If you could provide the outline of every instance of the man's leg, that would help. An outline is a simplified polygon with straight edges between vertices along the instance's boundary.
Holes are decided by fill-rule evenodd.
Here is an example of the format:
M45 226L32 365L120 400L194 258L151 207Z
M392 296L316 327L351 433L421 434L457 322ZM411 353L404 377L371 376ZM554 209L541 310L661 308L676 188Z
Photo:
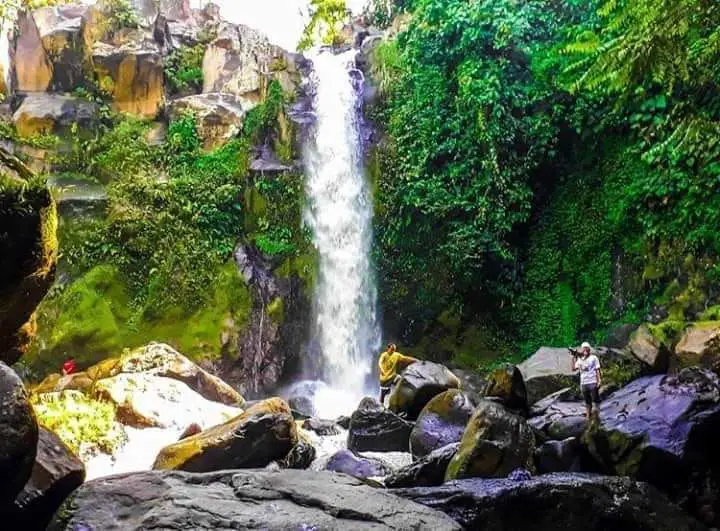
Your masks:
M592 407L592 393L589 385L581 385L581 389L586 408L586 417L589 421L591 417Z
M381 386L380 389L380 402L384 407L384 400L389 391L389 386L385 387Z
M599 417L599 404L600 400L599 395L599 390L597 384L594 384L591 388L592 408L595 416Z

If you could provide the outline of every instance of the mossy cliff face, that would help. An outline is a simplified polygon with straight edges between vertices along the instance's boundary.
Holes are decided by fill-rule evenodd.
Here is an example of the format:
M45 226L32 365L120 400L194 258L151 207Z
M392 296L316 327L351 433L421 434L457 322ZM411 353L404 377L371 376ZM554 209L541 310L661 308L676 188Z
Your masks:
M13 90L8 96L17 108L12 123L2 123L0 135L35 167L50 174L59 209L59 280L36 313L36 334L23 361L30 377L38 379L58 370L65 358L75 357L81 369L152 341L163 341L222 376L250 397L277 386L297 365L302 352L316 260L302 221L304 176L298 171L298 128L286 111L300 94L302 58L278 48L253 29L223 22L214 9L188 10L183 2L163 2L161 8L126 0L107 0L90 7L72 3L22 13L13 43ZM238 249L247 249L250 270L236 257ZM234 67L239 61L252 76L237 76ZM27 65L42 65L31 72Z

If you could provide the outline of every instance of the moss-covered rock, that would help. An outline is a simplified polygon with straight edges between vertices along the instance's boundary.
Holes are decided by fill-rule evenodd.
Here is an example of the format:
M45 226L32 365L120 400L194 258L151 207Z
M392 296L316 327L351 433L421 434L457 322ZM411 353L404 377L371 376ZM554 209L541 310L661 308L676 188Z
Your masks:
M486 383L482 396L498 398L504 405L513 410L522 411L526 411L528 406L527 395L524 379L520 370L514 365L506 364L499 367L488 374Z
M13 363L27 352L28 344L35 330L30 319L37 306L50 288L54 279L58 253L56 207L43 180L36 179L23 163L3 150L0 154L0 227L8 229L0 231L0 360ZM29 177L29 181L24 179L23 175ZM13 173L20 176L10 177Z
M684 332L675 348L674 359L674 364L680 367L688 367L696 365L701 365L709 367L719 367L720 357L720 321L710 321L708 322L699 322L694 324Z
M533 469L533 456L535 448L535 439L532 431L524 419L511 413L501 405L484 399L478 406L470 420L460 443L460 447L448 466L445 478L451 480L474 477L493 478L505 477L514 470L520 468Z
M436 396L424 407L415 424L410 437L410 450L415 458L422 457L439 448L461 440L467 424L475 409L475 404L470 396L457 389L451 389Z
M630 353L642 362L646 366L648 371L655 373L661 373L667 371L669 360L669 352L666 346L653 335L647 325L642 325L633 334L627 347Z
M399 381L395 384L389 398L389 409L396 413L404 412L410 419L416 419L427 403L435 396L450 389L456 389L460 387L460 380L448 369L443 365L422 361L414 363L404 370Z
M283 459L298 442L297 428L288 405L280 398L274 398L255 404L237 417L165 448L158 455L153 468L163 470L181 470L193 472L205 472L238 468L252 468L263 467L275 460Z
M48 375L41 383L31 388L31 392L34 394L59 393L68 390L74 390L86 393L90 391L94 383L94 379L90 377L88 373L84 372L70 374L64 376L56 373Z

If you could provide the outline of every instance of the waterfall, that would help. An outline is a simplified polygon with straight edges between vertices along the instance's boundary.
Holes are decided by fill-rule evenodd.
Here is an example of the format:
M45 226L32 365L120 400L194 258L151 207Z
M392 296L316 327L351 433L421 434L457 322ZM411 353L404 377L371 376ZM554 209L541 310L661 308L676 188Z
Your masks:
M354 50L337 55L322 50L313 57L314 72L313 76L315 125L305 150L307 204L304 221L311 230L319 256L319 275L314 294L314 338L321 356L322 377L331 387L342 390L355 398L361 396L372 367L373 355L380 343L376 317L376 290L370 259L372 239L372 202L369 187L363 170L360 128L363 74L355 69Z

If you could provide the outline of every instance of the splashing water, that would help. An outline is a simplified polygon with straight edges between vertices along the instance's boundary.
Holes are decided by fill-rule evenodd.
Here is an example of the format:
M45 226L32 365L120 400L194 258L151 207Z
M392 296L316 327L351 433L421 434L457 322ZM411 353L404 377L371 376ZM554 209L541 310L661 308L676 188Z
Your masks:
M315 325L314 336L322 357L322 376L330 385L352 396L355 403L362 396L371 368L373 353L380 344L376 316L376 290L369 257L372 243L372 203L369 188L363 171L360 126L362 75L354 66L354 50L337 55L322 50L313 57L314 108L316 119L312 138L306 147L306 154L308 207L305 214L305 221L312 231L314 243L319 253L319 277L315 292Z

